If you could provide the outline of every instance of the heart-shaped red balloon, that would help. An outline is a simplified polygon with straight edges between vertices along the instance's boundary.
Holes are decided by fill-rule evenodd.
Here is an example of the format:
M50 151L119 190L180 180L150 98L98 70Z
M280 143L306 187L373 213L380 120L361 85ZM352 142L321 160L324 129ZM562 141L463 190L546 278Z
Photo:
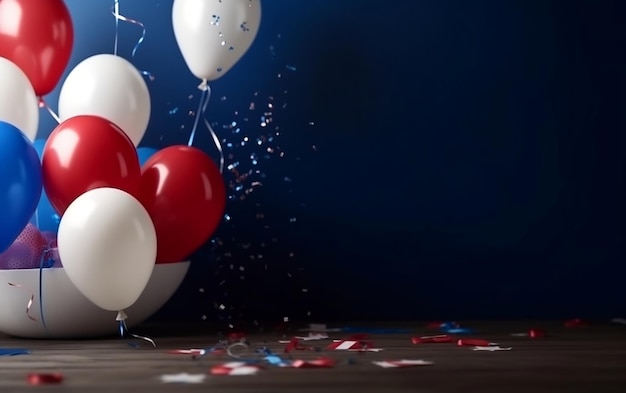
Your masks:
M88 115L82 115L68 119L57 126L49 136L42 154L42 167L44 188L52 206L61 215L76 198L87 191L101 187L117 188L137 197L140 191L141 169L135 147L124 131L110 121L100 117Z
M193 147L183 146L169 146L157 152L146 161L142 168L141 191L140 200L152 218L157 234L157 263L169 263L181 261L195 251L212 236L222 219L226 203L226 190L224 182L217 166L207 154Z

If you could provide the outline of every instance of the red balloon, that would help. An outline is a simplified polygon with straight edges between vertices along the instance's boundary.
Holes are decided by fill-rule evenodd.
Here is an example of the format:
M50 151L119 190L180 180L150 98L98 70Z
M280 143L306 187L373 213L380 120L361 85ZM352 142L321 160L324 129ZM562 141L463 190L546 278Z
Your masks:
M12 61L27 75L37 95L42 96L52 91L60 79L68 63L72 51L74 35L72 22L70 14L63 0L0 0L0 56Z
M117 188L137 197L141 189L141 169L135 148L129 137L117 126L104 118L88 115L82 115L68 119L57 126L50 135L43 150L42 159L43 185L51 204L60 216L78 196L92 189L103 187Z
M225 185L218 168L209 156L196 148L185 146L170 146L157 152L144 163L142 170L142 190L140 200L151 216L157 233L157 263L169 263L182 261L209 239L215 231L223 216L226 203L226 192Z

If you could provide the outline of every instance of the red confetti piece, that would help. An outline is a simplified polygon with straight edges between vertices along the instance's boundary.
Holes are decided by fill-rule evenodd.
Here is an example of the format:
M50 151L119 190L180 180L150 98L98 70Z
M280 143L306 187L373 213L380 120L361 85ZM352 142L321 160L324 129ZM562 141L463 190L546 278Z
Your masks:
M434 336L430 336L412 337L412 340L411 338L413 344L436 343L450 343L454 341L454 340L451 336L447 335L438 335Z
M315 348L313 347L303 345L298 339L294 337L291 340L285 347L284 350L285 354L295 350L315 350Z
M488 341L483 339L460 339L456 342L458 346L489 346L492 344Z
M427 366L435 364L431 361L417 360L386 360L384 361L374 361L373 364L377 365L384 368L402 368L422 366Z
M538 329L530 329L528 333L528 336L531 338L538 338L545 337L546 334L544 330Z
M331 368L335 366L335 360L328 358L320 358L320 359L304 361L306 360L294 360L292 363L292 367L297 368Z
M53 384L57 384L62 383L64 378L61 373L32 373L27 375L27 380L28 384L32 385Z
M177 350L171 350L166 352L169 354L179 354L184 355L199 356L203 356L206 352L206 350L202 349L179 349Z
M356 341L352 340L340 340L330 344L327 348L335 350L365 350L368 348L373 348L373 343L369 342Z
M255 365L251 365L244 362L231 362L216 366L215 366L210 369L210 373L213 375L252 375L257 373L261 368Z

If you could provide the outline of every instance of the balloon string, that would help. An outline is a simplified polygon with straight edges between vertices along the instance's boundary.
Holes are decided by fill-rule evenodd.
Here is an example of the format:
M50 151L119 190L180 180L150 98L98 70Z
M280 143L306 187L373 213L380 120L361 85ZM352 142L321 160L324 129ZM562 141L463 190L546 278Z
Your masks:
M145 25L141 22L124 16L120 14L119 9L119 0L115 0L112 9L112 13L115 18L115 32L114 51L114 55L117 55L118 49L119 21L125 22L139 26L142 30L142 34L135 45L131 53L131 58L134 58L137 51L140 46L143 42L145 38L146 34L146 30ZM154 81L155 78L153 74L145 70L141 70L140 73L145 76L151 81Z
M35 225L40 231L39 220L39 212L37 207L35 210L34 219L35 217Z
M156 344L154 340L146 336L142 336L130 333L126 324L125 319L121 319L120 321L119 319L119 329L120 335L123 339L124 338L126 334L127 334L134 338L143 340L148 342L153 345L152 346L156 348Z
M51 116L56 122L60 124L62 122L61 121L59 117L46 102L43 97L39 97L39 107L41 108L45 108Z
M120 1L116 0L114 2L113 10L112 12L115 18L115 29L114 50L114 55L117 56L118 42L119 19L118 17L119 13L119 2Z
M48 258L51 247L52 241L50 241L47 246L44 250L41 257L40 261L39 274L39 308L41 321L45 331L51 338L51 335L48 328L44 317L43 298L43 271L44 267L50 267L50 264L45 263Z
M201 97L191 133L188 143L188 146L192 146L200 119L201 118L209 132L218 151L220 160L219 161L219 166L220 174L224 173L223 172L225 159L221 141L211 126L205 115L211 95L211 89L204 81L199 87L202 91Z

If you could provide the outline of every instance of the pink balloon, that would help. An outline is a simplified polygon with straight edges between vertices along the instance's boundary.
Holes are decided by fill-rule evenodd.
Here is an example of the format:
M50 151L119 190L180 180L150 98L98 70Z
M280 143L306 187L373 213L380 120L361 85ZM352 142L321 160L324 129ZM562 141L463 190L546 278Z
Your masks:
M26 269L39 268L41 263L42 256L47 244L46 240L35 226L29 223L20 234L9 248L0 254L0 269Z

